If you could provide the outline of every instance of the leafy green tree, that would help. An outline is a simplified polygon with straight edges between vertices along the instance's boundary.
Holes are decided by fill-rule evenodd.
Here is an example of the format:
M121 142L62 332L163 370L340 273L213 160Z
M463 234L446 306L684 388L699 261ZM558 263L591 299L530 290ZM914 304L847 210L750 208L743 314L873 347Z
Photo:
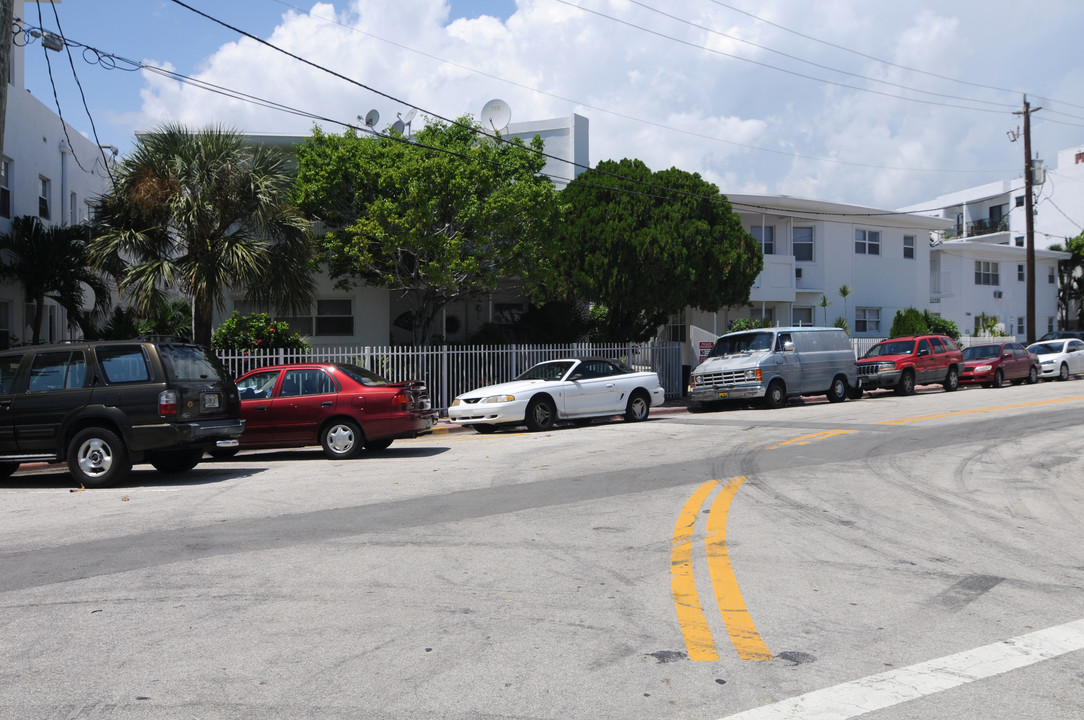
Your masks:
M923 319L927 328L927 332L949 336L954 340L959 340L961 333L956 323L953 321L932 314L927 310L923 310Z
M1084 306L1081 302L1084 298L1084 232L1075 237L1068 239L1064 245L1060 244L1051 245L1050 249L1071 254L1069 259L1058 261L1058 306L1061 317L1061 327L1064 329L1069 327L1070 310L1075 304L1078 309L1078 322L1084 328Z
M921 312L915 308L911 307L896 312L890 331L890 337L900 337L924 334L930 332L927 324Z
M751 287L763 266L763 255L756 240L743 229L739 219L717 188L697 175L674 168L653 173L642 161L628 159L604 162L578 176L560 193L564 218L555 236L556 244L545 256L546 265L538 267L529 289L537 296L586 301L605 308L605 321L596 338L603 341L643 340L652 337L669 316L692 306L710 312L748 302Z
M215 349L238 350L263 350L283 348L288 349L308 349L309 345L300 335L292 330L286 321L273 320L265 313L259 313L243 316L236 311L215 330L212 336L211 345Z
M12 220L11 232L0 236L0 251L4 251L0 263L0 278L23 285L26 302L34 306L34 313L30 323L32 331L31 344L40 344L46 297L68 311L69 322L85 331L92 326L91 318L95 313L103 315L108 312L111 302L109 287L102 276L88 268L88 244L91 233L87 225L57 226L46 226L35 216L20 216ZM86 299L84 286L94 294L93 308L89 313L84 310Z
M227 292L237 290L254 303L289 312L307 312L316 291L312 276L314 249L308 223L291 200L292 180L281 154L265 147L249 145L239 132L212 127L193 132L173 123L137 138L136 150L114 171L114 187L99 203L99 233L92 245L94 268L110 272L139 315L148 315L173 289L193 301L193 339L202 344L210 344L214 306L223 306Z
M465 116L454 124L430 123L408 142L398 137L360 137L351 129L339 137L315 130L311 139L298 149L297 199L302 208L329 228L321 243L330 276L346 287L358 281L399 292L408 300L414 341L421 345L430 342L438 313L448 304L490 293L506 278L524 277L540 256L556 215L556 195L551 180L539 174L546 163L541 138L535 137L529 149L521 141L499 142L479 134L481 127Z

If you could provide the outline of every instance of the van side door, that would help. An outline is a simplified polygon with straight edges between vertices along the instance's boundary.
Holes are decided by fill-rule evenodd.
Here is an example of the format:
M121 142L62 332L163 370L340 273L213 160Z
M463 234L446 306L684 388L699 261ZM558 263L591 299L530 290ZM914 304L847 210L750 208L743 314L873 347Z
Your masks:
M773 355L776 373L781 376L786 385L788 394L796 394L806 391L807 382L804 376L803 360L795 345L791 333L779 333L776 337ZM789 350L785 349L788 343L792 344Z

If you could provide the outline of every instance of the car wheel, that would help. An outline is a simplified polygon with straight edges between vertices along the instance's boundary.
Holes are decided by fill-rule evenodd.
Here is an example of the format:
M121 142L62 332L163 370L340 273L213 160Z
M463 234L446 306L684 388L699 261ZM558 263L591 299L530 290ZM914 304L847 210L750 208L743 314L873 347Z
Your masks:
M999 368L995 373L991 385L994 388L1003 388L1003 371Z
M634 391L629 398L624 415L625 422L639 422L647 419L650 411L650 399L648 395L642 391Z
M387 449L392 444L393 440L391 439L382 439L378 440L367 441L365 444L365 449L369 451L382 451Z
M782 380L776 379L771 382L768 387L764 397L763 403L766 408L773 409L783 408L787 402L786 387Z
M320 435L321 444L325 454L330 459L350 459L356 457L364 447L364 436L359 426L353 420L341 419L332 422L325 426Z
M894 389L895 393L902 396L912 395L915 390L915 378L913 372L909 370L905 370L901 376Z
M101 428L87 428L76 434L69 443L67 450L67 460L69 471L73 478L84 487L106 487L123 482L128 476L132 466L127 450L123 442L114 432Z
M489 424L475 424L471 426L477 433L486 435L494 433L497 429L495 425Z
M959 385L959 370L955 367L951 367L948 372L948 374L943 384L943 387L946 392L952 392L958 389Z
M848 394L848 385L843 377L837 376L833 381L831 386L826 394L829 402L836 403L844 401Z
M5 479L9 477L17 470L21 463L0 463L0 479Z
M186 472L197 466L203 455L203 449L157 452L147 458L153 467L160 472L168 474L176 474Z
M218 459L227 459L233 457L238 453L240 448L235 447L231 448L216 448L208 451L208 454L212 457Z
M1033 365L1029 371L1027 379L1027 384L1036 384L1039 379L1037 370Z
M864 391L860 385L856 387L849 388L847 394L849 399L855 400L863 398Z
M556 409L552 401L547 397L534 397L528 405L525 416L525 423L529 430L534 431L545 431L553 428L556 421Z
M1067 364L1063 362L1060 368L1058 378L1059 381L1067 381L1070 376L1069 369Z

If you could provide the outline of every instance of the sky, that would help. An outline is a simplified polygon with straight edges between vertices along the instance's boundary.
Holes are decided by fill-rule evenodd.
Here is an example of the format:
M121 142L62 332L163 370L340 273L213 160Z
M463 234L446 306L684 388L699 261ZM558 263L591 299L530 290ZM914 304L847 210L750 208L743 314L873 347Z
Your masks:
M672 167L698 173L725 192L777 194L890 209L918 204L956 190L1021 176L1024 163L1021 115L1025 93L1035 111L1031 117L1033 154L1053 165L1058 150L1084 144L1084 65L1078 38L1084 29L1084 2L1060 0L1024 5L1015 0L679 0L337 0L183 0L64 0L54 6L26 3L24 22L67 37L75 72L64 52L47 54L36 40L26 49L26 88L55 110L53 84L64 118L80 132L128 152L137 133L174 121L194 128L215 124L253 133L307 135L315 122L333 134L375 108L384 127L415 106L414 130L425 117L479 116L488 100L501 98L510 106L512 123L581 114L590 120L590 165L606 159L639 158L655 171ZM247 95L261 103L246 102L131 65L126 59ZM325 119L267 108L268 102ZM240 30L284 51L245 37Z

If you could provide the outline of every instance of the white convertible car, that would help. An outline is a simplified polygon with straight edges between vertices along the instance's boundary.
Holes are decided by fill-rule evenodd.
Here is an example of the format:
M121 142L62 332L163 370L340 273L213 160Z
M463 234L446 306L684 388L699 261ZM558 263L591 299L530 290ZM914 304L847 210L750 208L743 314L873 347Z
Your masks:
M537 364L510 382L483 387L457 396L447 412L451 421L472 426L480 433L492 432L500 426L526 425L532 431L549 430L559 421L589 422L591 418L622 414L627 421L634 422L646 419L651 406L663 403L665 393L655 372L635 372L617 362L602 358L583 358L554 360Z

